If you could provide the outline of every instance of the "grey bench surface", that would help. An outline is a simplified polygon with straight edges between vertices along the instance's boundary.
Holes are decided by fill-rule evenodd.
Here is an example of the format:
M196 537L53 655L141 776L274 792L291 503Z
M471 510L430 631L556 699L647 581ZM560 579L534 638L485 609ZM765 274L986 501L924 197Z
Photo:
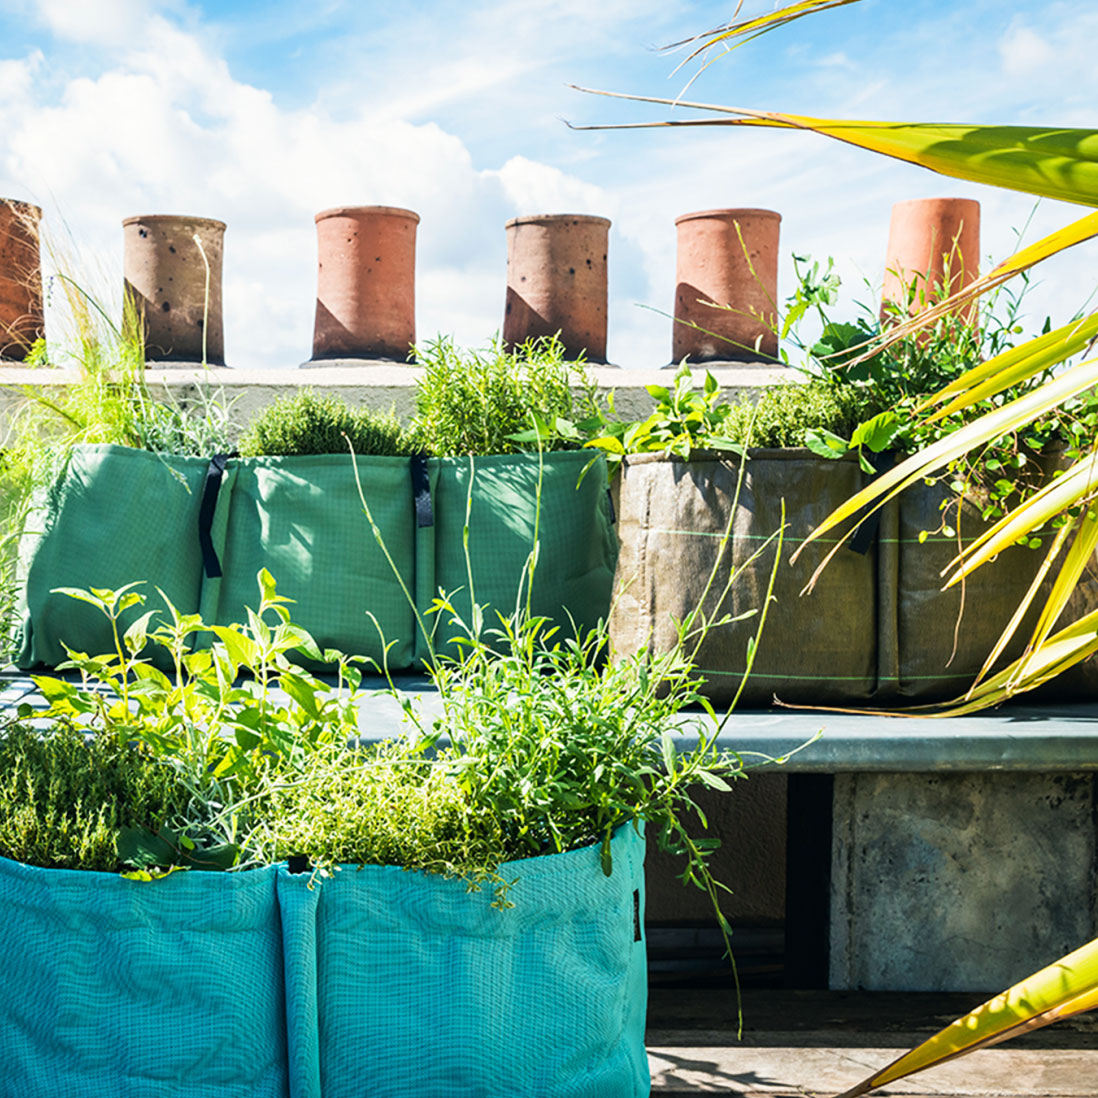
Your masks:
M1013 702L996 709L964 717L940 718L786 709L736 711L724 723L717 740L720 747L739 752L750 765L769 759L785 759L784 770L801 773L968 771L1004 770L1027 771L1074 771L1098 769L1098 699L1094 702L1038 705ZM403 727L401 707L396 698L384 692L381 679L364 680L359 724L362 741L376 742L399 735ZM429 678L419 675L402 675L395 680L399 690L415 699L427 726L441 711L441 701ZM0 671L0 712L34 699L35 687L27 674ZM711 724L702 712L680 714L681 747L697 743L698 728L711 729Z

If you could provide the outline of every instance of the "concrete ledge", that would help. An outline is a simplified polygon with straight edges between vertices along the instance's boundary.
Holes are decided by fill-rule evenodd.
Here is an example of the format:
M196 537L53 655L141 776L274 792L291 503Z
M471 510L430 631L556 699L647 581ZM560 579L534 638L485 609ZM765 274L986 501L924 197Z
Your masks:
M185 364L146 370L146 379L154 397L169 397L185 407L201 406L204 391L221 394L233 407L238 421L244 426L271 401L305 387L338 393L350 403L386 409L393 407L402 418L412 414L415 382L422 376L422 368L389 362L346 364L323 363L304 369L237 370L212 366L206 370ZM645 387L652 384L666 386L671 378L665 369L627 369L611 366L594 366L588 371L603 394L614 390L617 412L622 418L639 419L649 414L653 402ZM709 367L728 399L752 394L772 385L800 381L802 374L789 368L760 363L756 364L713 364ZM29 386L44 392L71 384L80 377L75 370L0 366L0 428L13 407L23 398L19 388ZM704 378L706 366L693 371L699 381Z

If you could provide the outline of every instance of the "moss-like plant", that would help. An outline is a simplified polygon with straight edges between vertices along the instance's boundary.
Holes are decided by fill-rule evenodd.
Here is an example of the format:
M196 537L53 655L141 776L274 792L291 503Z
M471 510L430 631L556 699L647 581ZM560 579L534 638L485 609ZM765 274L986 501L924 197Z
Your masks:
M555 338L530 340L509 352L498 339L482 351L462 351L447 337L416 348L416 360L425 370L416 392L417 413L412 428L423 449L438 456L512 453L540 447L559 449L575 448L583 441L570 424L596 414L595 387L582 362L566 362L564 346ZM562 434L557 423L568 423L568 433Z
M189 796L171 768L145 750L134 748L111 736L86 737L64 724L45 734L17 723L0 732L0 856L46 868L116 871L121 867L118 843L126 828L141 827L156 832L187 812Z
M241 438L238 451L245 457L271 455L347 454L349 441L356 453L383 456L398 456L415 453L415 445L393 412L386 413L364 408L352 408L339 396L332 394L318 395L307 389L277 400L267 407Z
M829 380L811 380L804 383L784 384L768 388L757 398L743 398L732 407L722 426L722 436L738 443L767 448L801 447L806 445L806 432L824 430L848 438L860 423L881 411L879 400L873 390L839 384Z

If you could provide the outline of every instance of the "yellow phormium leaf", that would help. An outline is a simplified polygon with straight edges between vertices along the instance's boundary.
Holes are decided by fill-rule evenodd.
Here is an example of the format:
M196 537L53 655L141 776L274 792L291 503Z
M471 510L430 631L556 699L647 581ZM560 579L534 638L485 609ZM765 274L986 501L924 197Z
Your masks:
M968 1053L1098 1006L1098 943L1097 939L1036 973L959 1019L919 1046L843 1094L840 1098L858 1098L871 1090Z
M922 403L916 411L950 400L948 404L929 417L927 423L939 420L982 400L988 399L1039 374L1089 347L1098 335L1098 312L1070 323L1001 353L969 370Z
M1088 206L1098 206L1098 130L1086 128L999 126L962 123L938 123L829 119L772 111L763 111L658 97L600 91L571 85L578 90L594 94L734 117L669 120L645 123L571 126L579 130L654 128L682 126L746 126L805 130L926 168L943 175Z
M726 43L733 38L745 38L750 40L804 16L859 2L861 0L802 0L772 12L736 23L731 22L715 29L663 46L663 52L698 44L676 68L675 72L719 43ZM733 18L739 14L743 0L739 0ZM738 42L733 46L726 45L726 49L733 49L745 43Z
M1035 689L1098 651L1098 610L1079 618L1052 635L1040 645L985 681L973 687L966 697L939 707L935 711L917 714L924 717L947 718L963 715L1000 704L1016 694Z
M1062 549L1073 529L1072 524L1065 524L1058 530L1053 542L1024 597L978 673L965 699L970 700L976 688L989 673L1017 630L1041 588L1052 566Z

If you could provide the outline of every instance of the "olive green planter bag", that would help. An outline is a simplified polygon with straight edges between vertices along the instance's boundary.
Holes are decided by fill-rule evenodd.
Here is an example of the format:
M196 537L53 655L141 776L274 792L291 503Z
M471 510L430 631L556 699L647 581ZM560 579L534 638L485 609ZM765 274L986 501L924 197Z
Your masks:
M202 554L195 534L208 464L206 459L162 456L120 445L74 446L67 465L30 519L20 550L24 573L18 666L55 665L67 658L64 644L94 656L115 651L110 623L96 607L52 590L59 587L117 589L136 580L147 599L146 608L133 607L121 616L122 631L146 609L158 611L153 627L165 612L156 590L159 586L182 614L198 612L202 583Z
M698 651L696 663L708 682L704 691L715 703L728 704L736 695L747 665L748 644L756 634L775 563L777 540L768 542L781 527L783 498L786 528L770 605L751 674L740 697L740 706L770 706L774 699L809 704L867 703L877 690L877 548L870 537L865 554L844 548L832 559L811 595L800 594L815 568L834 547L834 539L814 541L791 568L788 558L831 511L862 487L865 477L854 459L828 460L803 449L751 449L731 526L731 539L721 557L721 548L737 489L740 459L698 454L688 462L661 454L630 455L623 464L618 532L621 544L610 627L612 644L619 654L630 654L647 645L664 652L676 643L675 619L681 621L698 606L716 564L717 571L702 613L710 617L753 615L712 629ZM717 604L733 569L736 577L719 611Z
M953 501L944 513L941 504L955 495L943 485L920 482L906 489L882 510L879 607L895 616L882 630L879 657L881 676L880 700L901 704L948 701L965 695L1033 583L1052 540L1047 536L1041 549L1012 545L948 591L942 589L962 544L969 545L987 529L978 505L967 498L959 508ZM1041 697L1049 701L1093 696L1098 688L1098 670L1090 659L1042 688ZM993 670L1000 670L1022 653L1036 623L1038 613L1052 582L1048 579ZM1085 576L1060 620L1060 628L1098 604L1093 574ZM941 532L944 520L956 534Z
M470 567L475 601L485 609L486 627L499 626L498 613L508 617L515 612L523 572L537 536L539 547L531 598L531 613L548 617L571 636L571 618L581 630L589 628L608 615L618 546L612 522L605 459L588 450L431 460L432 472L437 472L434 537L435 581L432 594L440 588L452 597L454 608L467 624L471 618ZM444 641L459 635L462 631L445 619L438 623L438 636ZM464 533L468 511L469 567L464 550Z

